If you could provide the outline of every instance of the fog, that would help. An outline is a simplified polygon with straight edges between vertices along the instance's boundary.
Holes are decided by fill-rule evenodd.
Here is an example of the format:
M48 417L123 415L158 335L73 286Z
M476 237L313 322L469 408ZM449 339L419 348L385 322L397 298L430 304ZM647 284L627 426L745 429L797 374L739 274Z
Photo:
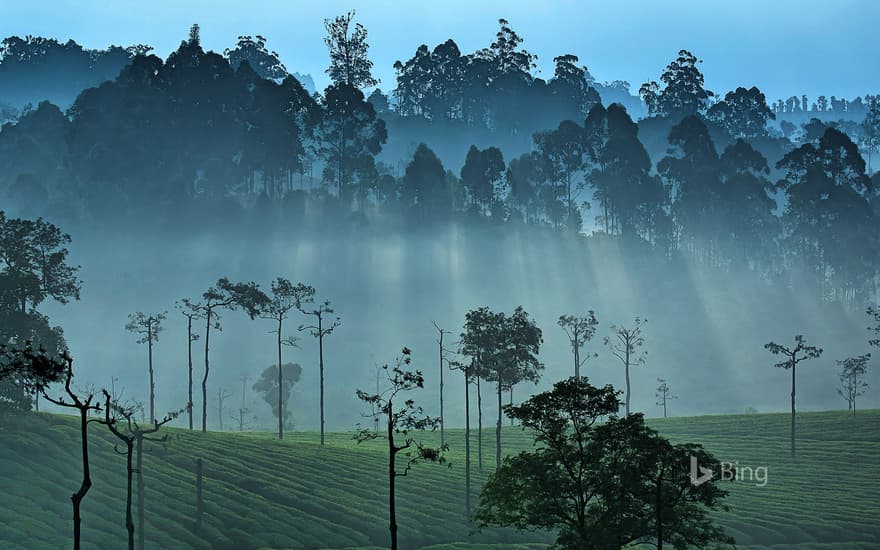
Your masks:
M835 360L867 351L867 319L862 309L819 304L814 296L764 282L751 272L720 272L680 259L668 260L620 241L504 227L479 228L451 225L409 234L365 228L309 234L286 234L204 228L199 232L181 234L156 228L119 231L111 227L72 228L71 263L81 265L81 301L44 307L53 322L62 326L76 362L77 384L124 388L124 397L145 402L148 394L146 347L124 328L129 312L169 313L155 350L157 412L181 409L186 403L186 320L174 307L176 299L196 298L222 275L234 281L256 281L265 288L278 276L316 286L318 300L329 299L342 323L325 341L327 428L346 431L362 420L355 388L375 389L377 365L393 362L403 345L413 349L414 366L425 373L426 390L417 398L431 414L439 413L437 333L431 321L454 333L446 342L457 340L467 310L482 306L508 311L522 304L545 333L540 357L546 368L537 387L526 383L513 390L517 401L574 373L568 339L555 322L560 314L595 310L601 326L585 352L599 352L582 370L594 384L624 386L624 369L601 342L612 324L631 324L635 316L645 317L647 363L632 372L633 408L650 416L663 415L654 396L658 376L667 380L678 399L670 403L670 415L740 413L751 407L762 412L787 410L791 377L762 346L771 339L786 344L798 333L825 349L825 355L798 368L798 406L802 411L841 408ZM211 334L208 423L217 427L217 389L231 390L223 426L232 427L231 413L241 405L241 375L248 374L246 406L259 417L250 428L270 430L273 422L270 407L249 389L260 372L277 360L271 321L249 319L243 311L222 312L223 332ZM304 372L291 397L290 410L297 431L318 428L317 339L295 329L310 318L293 313L284 334L301 336L301 349L284 348L284 360L300 363ZM446 370L446 425L464 425L462 375ZM204 345L201 339L193 346L195 420L200 419ZM484 412L490 420L496 412L491 390L484 387ZM878 406L876 393L867 393L863 407Z

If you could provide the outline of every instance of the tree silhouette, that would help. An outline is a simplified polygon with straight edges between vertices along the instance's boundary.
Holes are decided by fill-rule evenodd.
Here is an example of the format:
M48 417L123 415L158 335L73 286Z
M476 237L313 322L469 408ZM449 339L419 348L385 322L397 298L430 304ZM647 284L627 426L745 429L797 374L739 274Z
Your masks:
M372 62L368 57L367 30L359 23L355 23L352 30L351 25L356 12L350 10L347 14L338 16L331 20L326 18L324 23L327 34L324 41L329 51L330 59L330 65L326 71L334 84L344 84L356 88L368 88L374 86L380 82L371 76Z
M198 333L193 331L193 320L201 319L202 312L200 303L195 303L186 298L176 303L176 306L187 320L188 376L188 396L187 407L189 430L193 430L193 373L192 350L192 344L199 339Z
M397 399L400 395L418 389L424 389L424 378L420 371L410 371L411 351L404 347L395 366L391 368L386 364L382 367L387 373L389 387L381 393L373 394L357 389L357 397L375 410L370 416L384 418L387 428L384 436L369 428L360 428L355 436L358 443L384 437L388 441L389 528L391 536L391 550L398 550L398 528L396 516L396 478L407 476L414 465L420 461L444 463L446 458L442 455L445 447L436 448L427 446L416 439L412 432L437 429L440 420L424 415L422 408L417 406L412 398L406 398L402 404ZM397 464L397 454L404 452L405 463L400 468Z
M596 353L588 354L581 360L580 355L581 349L595 334L598 324L594 310L588 310L585 316L579 317L572 315L561 315L557 322L569 339L573 355L574 363L574 377L580 378L580 369L589 357L597 357Z
M139 336L137 343L141 344L146 342L148 349L149 393L149 417L151 422L155 420L155 389L153 359L153 344L159 340L159 334L163 329L162 323L166 320L167 312L155 314L145 314L141 311L129 315L129 320L125 327L129 331Z
M764 346L769 352L775 355L783 355L785 359L775 364L775 367L791 371L791 456L795 457L795 416L796 372L797 364L805 360L820 358L823 352L822 348L807 345L804 336L800 335L795 335L795 346L791 348L785 347L772 341L768 343Z
M671 394L671 389L666 380L659 377L657 380L659 384L657 388L655 396L658 400L656 404L663 407L664 418L667 418L667 405L670 400L678 399L678 397Z
M323 342L324 338L333 332L341 323L339 317L327 319L325 316L335 314L333 307L332 309L329 299L325 301L313 309L299 309L304 314L315 317L316 324L312 325L300 325L298 329L300 331L308 330L312 336L318 339L319 349L319 374L320 396L320 443L323 447L325 441L324 392L324 359Z
M264 306L260 316L276 323L275 333L277 338L277 354L278 360L275 372L277 379L276 388L287 388L287 394L289 398L289 386L285 386L283 378L285 369L282 368L282 345L296 346L296 341L294 337L283 338L283 324L293 310L301 310L304 304L312 303L315 291L313 287L300 283L293 285L289 280L279 277L271 285L271 298L266 297ZM287 397L283 397L284 392L276 390L277 394L277 404L271 405L278 418L278 433L279 439L283 439L285 413L284 407ZM290 384L296 383L294 379Z
M296 363L286 363L281 365L284 375L278 375L278 365L273 365L265 369L252 387L254 391L261 395L265 402L270 405L273 415L278 416L284 424L291 415L287 407L293 386L301 379L302 367ZM283 431L279 431L280 436L283 438Z
M611 325L612 337L604 337L604 342L614 356L618 358L625 368L625 381L626 385L625 404L625 412L628 417L630 413L630 400L631 392L630 371L632 367L643 365L646 360L647 351L641 350L645 340L641 329L648 320L636 317L631 327Z
M840 381L840 386L837 390L838 394L847 401L849 411L855 416L856 410L856 403L857 397L862 396L869 385L863 380L867 372L868 362L872 354L869 353L858 356L852 357L836 361L841 370L839 377Z

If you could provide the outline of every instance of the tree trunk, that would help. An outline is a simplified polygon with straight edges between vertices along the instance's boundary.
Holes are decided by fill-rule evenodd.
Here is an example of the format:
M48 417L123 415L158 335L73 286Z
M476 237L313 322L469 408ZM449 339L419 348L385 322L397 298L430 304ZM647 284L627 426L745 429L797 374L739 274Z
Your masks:
M440 416L439 418L440 422L440 436L441 448L445 446L444 417L444 403L443 399L444 383L443 354L443 330L440 331L439 346L439 367L440 377L439 394Z
M482 442L482 405L481 398L480 379L477 375L477 390L478 412L478 467L481 472L483 467Z
M630 359L629 340L626 344L625 367L626 387L625 408L626 416L630 416L630 397L631 393L630 378Z
M283 397L282 399L283 389L282 354L282 321L279 317L278 324L278 336L277 340L278 362L278 431L279 439L283 439L283 421L284 417L283 404Z
M88 423L88 407L79 407L81 424L81 444L83 468L83 476L80 488L76 492L71 495L73 510L74 534L74 550L79 550L81 547L81 515L80 510L82 501L88 492L91 486L88 447L88 433L87 429Z
M509 390L509 405L513 407L513 387L512 384ZM510 417L510 425L513 426L515 425L515 419L512 417Z
M657 532L657 541L656 546L657 550L662 550L663 546L663 539L664 535L663 520L662 492L663 477L661 473L657 483L655 510L655 517Z
M148 363L150 392L150 413L149 418L151 422L155 422L155 392L154 373L152 357L152 345L153 341L152 322L148 321L147 331L148 345Z
M498 414L496 428L496 470L500 468L501 464L501 440L502 418L502 390L503 390L501 381L499 378L497 390Z
M127 446L127 483L126 506L126 527L128 535L128 546L129 550L134 550L135 539L134 536L134 523L132 513L132 485L134 470L132 462L133 458L133 449L132 442L129 438L126 442Z
M137 433L136 441L137 445L136 451L137 455L136 459L137 463L137 480L138 498L137 502L138 510L138 546L139 550L144 550L145 543L144 538L145 527L144 523L145 521L144 517L145 513L144 506L145 497L144 492L143 463L143 434Z
M793 361L792 366L791 407L791 456L795 457L795 392L796 370L796 362Z
M318 316L319 353L319 365L320 387L320 443L323 448L325 442L324 396L324 373L323 350L323 340L322 317Z
M192 350L192 317L188 317L188 409L189 429L193 430L193 400L192 396L193 384L193 373Z
M392 404L389 400L388 405L388 423L389 461L389 526L391 538L391 550L397 550L398 546L397 541L397 534L398 528L396 520L395 485L395 480L396 476L395 469L395 456L396 452L393 439L394 431L392 418L393 414Z
M209 306L206 315L205 346L205 369L202 381L202 392L203 396L202 411L202 429L203 433L207 431L207 381L209 373L209 339L211 323L211 315L212 311Z
M471 480L470 441L470 414L469 387L470 383L467 370L465 370L465 434L465 454L466 452L465 463L466 468L465 475L465 500L466 514L469 521L471 514Z

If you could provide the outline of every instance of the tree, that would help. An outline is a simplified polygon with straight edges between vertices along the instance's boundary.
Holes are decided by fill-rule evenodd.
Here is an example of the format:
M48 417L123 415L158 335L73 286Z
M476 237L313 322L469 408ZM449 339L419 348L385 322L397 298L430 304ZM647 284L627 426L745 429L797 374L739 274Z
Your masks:
M573 315L561 315L557 323L568 336L572 350L574 361L574 377L580 378L580 369L589 357L596 357L597 353L589 354L581 361L580 354L580 350L595 334L598 323L594 310L588 310L586 315L582 317L578 317Z
M847 401L849 411L855 416L856 410L856 398L863 395L868 385L864 380L867 370L868 361L870 360L871 354L869 353L858 356L850 357L843 360L838 360L837 363L841 370L839 377L840 381L840 387L837 391L839 395Z
M146 428L139 425L136 420L135 415L137 407L124 405L114 400L108 391L103 390L105 401L105 417L103 422L111 432L115 436L122 441L126 448L125 452L127 463L126 519L125 523L128 534L128 550L134 550L135 545L134 524L132 513L132 488L133 474L137 473L138 499L138 547L143 550L145 542L144 533L144 490L142 453L143 449L143 441L152 439L146 436L157 432L162 426L175 419L182 411L167 414L161 421L154 419L150 421L151 426ZM136 466L132 461L136 456ZM160 441L166 441L167 437Z
M289 388L296 380L292 381L289 386L286 386L283 379L285 370L282 366L282 345L285 344L292 347L296 345L296 339L292 337L283 338L283 323L294 309L300 310L304 304L312 302L315 291L313 287L300 283L293 285L289 280L279 277L271 285L271 298L267 297L263 300L265 304L260 316L265 319L273 321L276 325L274 332L277 338L277 353L278 361L274 373L277 378L274 393L277 399L276 404L271 404L274 412L278 418L278 437L283 440L284 420L287 416L284 410L284 405L289 397ZM269 387L263 384L264 392L271 392ZM276 388L286 388L287 396L283 396L284 392ZM258 384L263 382L262 378Z
M89 416L91 412L99 413L101 409L100 403L95 402L95 393L90 390L80 393L72 387L73 375L73 358L66 352L59 358L51 357L44 352L26 349L15 354L13 359L15 363L33 372L62 372L64 395L53 397L49 395L47 388L43 387L42 392L45 399L58 406L76 409L79 415L80 425L82 469L82 480L78 489L71 496L73 511L74 535L74 550L79 550L81 546L81 504L90 489L92 484L90 474L88 431Z
M680 50L677 58L668 65L660 78L664 85L663 89L655 82L644 83L640 89L640 94L647 105L651 114L655 114L680 117L702 113L714 94L704 88L704 78L697 66L701 61L688 50Z
M657 380L659 384L657 388L655 396L656 396L658 400L656 404L663 407L664 418L667 418L667 405L668 401L678 399L676 395L671 395L671 389L666 380L659 377Z
M473 382L474 374L474 360L467 363L456 361L449 361L449 368L452 370L457 370L463 373L465 385L465 486L465 509L467 518L471 518L471 470L470 437L470 386Z
M201 307L199 303L194 303L187 299L176 302L176 306L187 320L188 362L188 399L187 406L189 429L193 430L193 375L192 346L193 342L197 341L199 337L198 333L193 331L193 319L201 319Z
M210 370L209 355L210 332L212 328L219 331L221 330L219 309L235 310L242 307L252 320L261 312L260 308L265 305L265 296L254 282L244 283L231 283L228 278L223 277L202 294L202 301L197 305L202 317L205 321L205 372L201 383L202 389L202 431L207 432L207 382Z
M266 39L258 34L254 37L248 35L239 37L235 49L224 49L223 55L228 58L230 65L237 70L241 64L245 62L262 78L281 82L289 74L286 68L275 51L269 51L266 47Z
M583 188L583 180L575 181L576 174L584 172L584 130L576 123L566 119L554 130L536 133L534 139L538 155L543 159L543 165L547 171L546 176L564 194L567 211L567 220L570 224L577 207L574 202L577 198L575 192ZM580 230L580 225L573 229Z
M0 404L14 409L25 410L30 410L30 396L41 392L51 384L60 381L65 371L63 362L57 361L41 360L43 356L54 357L64 353L64 348L49 352L29 340L20 345L14 345L0 344ZM39 361L21 360L25 358L37 356L38 353L41 358ZM0 413L4 408L0 406Z
M507 457L486 483L475 517L482 526L492 525L532 530L540 529L556 531L559 548L620 548L632 543L652 542L661 547L664 540L684 549L690 541L702 547L709 543L730 541L709 519L708 512L717 508L725 493L716 486L718 479L695 485L689 479L687 464L691 456L697 457L701 465L716 468L720 463L696 445L672 446L646 426L640 413L617 419L620 395L612 386L593 387L585 377L572 377L554 384L553 389L534 396L519 406L506 406L507 414L519 419L524 429L534 434L535 449Z
M445 335L452 333L441 328L437 323L432 321L433 326L438 332L438 337L437 341L438 345L439 381L439 405L440 409L439 422L441 446L442 448L445 444L444 421L444 364L446 361L444 355L446 351L443 342Z
M872 172L872 156L877 152L880 147L880 96L874 96L866 97L867 101L867 111L864 119L861 125L862 145L868 156L868 164L867 169L869 176Z
M505 168L502 152L497 147L492 147L482 150L473 145L468 150L465 161L460 172L460 177L462 185L468 192L474 209L484 213L488 210L496 196L496 187L500 184Z
M299 309L303 314L313 316L317 324L311 325L300 325L297 330L301 331L308 330L311 335L318 339L319 349L319 373L320 395L320 444L323 446L325 442L325 436L324 427L325 423L324 412L324 361L323 342L324 338L332 333L341 323L339 317L328 319L325 316L334 314L334 309L332 308L329 299L325 301L313 309Z
M425 143L420 143L413 155L412 159L406 168L401 187L401 197L403 205L411 210L418 220L422 221L426 219L442 219L448 216L452 209L452 194L447 185L446 172L441 162L430 148Z
M404 347L396 365L390 369L387 364L382 367L387 372L389 387L381 393L373 394L358 389L356 393L360 400L370 405L375 411L371 416L378 416L385 419L387 428L386 434L382 435L369 428L359 428L355 438L358 443L379 438L388 439L389 524L392 550L398 550L398 527L396 517L396 478L407 476L413 466L420 461L445 463L444 447L437 448L426 446L413 435L413 431L435 430L439 425L439 419L424 415L422 408L417 406L412 398L406 398L403 403L396 402L399 395L418 389L424 389L424 379L420 370L412 371L408 369L411 362L411 350ZM405 463L402 468L397 466L397 454L404 452Z
M795 335L795 346L791 348L785 347L772 341L763 346L774 355L783 355L785 359L775 364L775 367L791 371L791 456L795 457L795 416L796 370L797 364L805 360L820 358L823 352L822 348L808 345L803 335Z
M271 408L273 414L280 419L279 439L283 437L283 426L291 415L287 407L293 386L301 379L302 369L298 363L286 363L280 366L284 375L279 375L279 365L273 365L263 370L259 378L252 386L253 391L257 392Z
M767 132L766 128L768 120L775 120L775 115L767 105L765 95L755 86L748 89L739 86L735 91L728 92L723 99L710 107L707 112L707 117L725 128L733 138L753 138L765 136Z
M642 328L648 320L636 317L631 327L611 325L612 337L605 337L604 342L614 356L620 360L625 369L626 394L625 401L625 412L628 417L630 413L630 398L631 394L630 371L631 367L643 365L646 361L647 352L641 349L644 344Z
M350 10L347 14L328 19L324 22L327 35L324 40L330 54L330 65L326 71L333 83L338 84L342 83L355 88L368 88L376 85L380 82L371 76L372 62L367 56L369 47L367 40L367 30L359 23L355 23L354 28L350 28L356 12Z
M149 417L152 423L155 419L155 390L153 360L153 344L159 340L159 334L163 329L162 323L166 320L167 312L155 314L145 314L141 311L129 315L129 320L125 328L129 331L139 336L137 343L142 344L146 342L148 349L149 393Z

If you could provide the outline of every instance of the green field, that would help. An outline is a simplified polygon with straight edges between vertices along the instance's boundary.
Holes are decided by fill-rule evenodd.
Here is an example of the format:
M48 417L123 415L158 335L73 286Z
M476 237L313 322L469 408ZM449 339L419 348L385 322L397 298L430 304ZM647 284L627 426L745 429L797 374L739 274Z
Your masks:
M264 433L207 433L168 429L171 439L167 444L151 444L145 458L148 548L382 548L387 540L385 457L381 441L357 446L346 433L330 434L325 449L316 444L316 433L294 433L281 442ZM720 513L717 520L736 538L740 548L854 549L880 548L880 411L863 411L854 420L843 412L799 413L799 456L795 462L788 457L788 416L784 414L727 415L651 420L650 424L675 441L701 442L720 459L744 466L769 468L766 487L747 480L729 482L731 511ZM46 414L3 418L0 427L0 549L68 548L72 527L69 495L79 486L78 432L73 418ZM441 549L488 548L539 548L553 539L547 534L492 529L476 531L466 523L463 513L464 489L463 430L447 430L453 467L422 464L399 482L400 547ZM124 458L114 452L112 435L101 425L91 424L93 488L83 503L84 548L124 548ZM195 457L204 460L206 513L202 531L195 531ZM504 431L505 446L511 450L529 446L527 435L512 426ZM477 474L477 484L488 472L494 456L494 427L484 430L485 474Z

